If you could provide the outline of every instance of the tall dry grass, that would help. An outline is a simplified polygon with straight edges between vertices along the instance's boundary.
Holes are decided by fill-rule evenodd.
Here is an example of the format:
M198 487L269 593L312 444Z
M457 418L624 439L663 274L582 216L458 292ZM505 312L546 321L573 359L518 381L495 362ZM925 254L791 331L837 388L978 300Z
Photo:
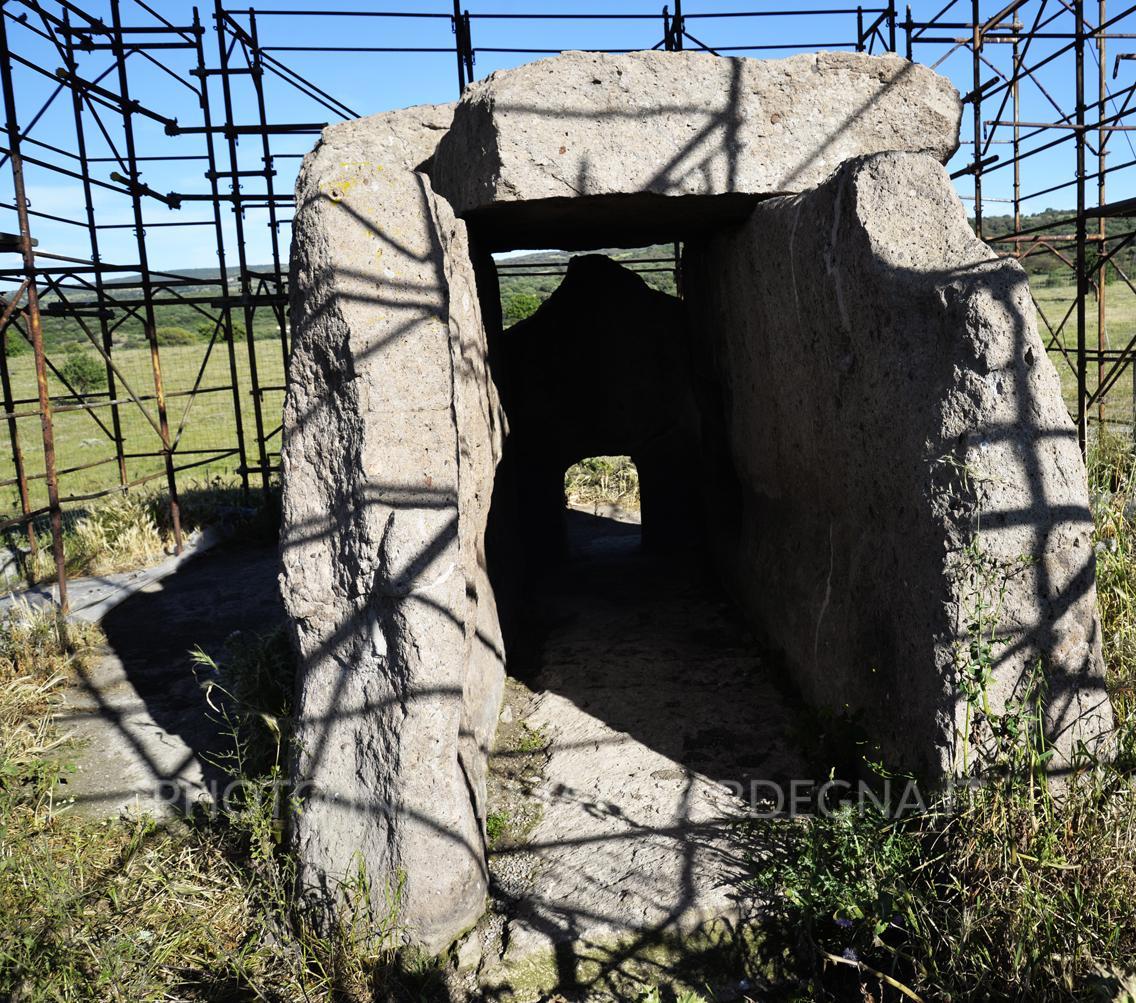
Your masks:
M1044 731L1042 672L1033 693L997 716L984 701L985 659L995 658L1001 640L996 574L983 562L981 540L974 541L974 581L991 593L973 596L974 631L960 655L960 675L975 727L998 741L974 744L966 785L928 797L927 810L897 818L870 806L863 810L849 807L808 818L762 820L744 830L752 865L751 891L769 901L774 921L771 941L784 951L771 959L791 997L814 1000L1136 1000L1136 717L1133 713L1136 656L1136 465L1131 439L1104 435L1092 445L1089 469L1107 681L1117 715L1117 743L1104 757L1082 754L1058 782L1051 777L1052 751Z
M436 970L400 953L396 898L377 911L372 907L367 874L345 875L345 923L332 929L318 927L297 894L294 870L282 846L283 824L279 769L283 728L252 730L253 721L286 721L292 669L290 650L279 634L244 639L220 668L236 696L217 701L220 723L233 725L240 772L239 796L227 804L177 819L83 817L68 798L70 746L54 720L69 674L96 657L101 638L94 628L65 622L51 610L20 605L0 622L0 999L20 1001L255 1000L281 1001L411 998Z

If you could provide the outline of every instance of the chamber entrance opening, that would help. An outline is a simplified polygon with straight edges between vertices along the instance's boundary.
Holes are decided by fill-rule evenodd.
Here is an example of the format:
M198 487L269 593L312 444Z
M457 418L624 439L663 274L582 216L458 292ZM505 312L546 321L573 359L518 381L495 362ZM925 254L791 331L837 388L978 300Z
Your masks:
M539 259L505 259L479 277L492 374L509 426L495 481L486 534L486 556L506 650L507 698L489 770L488 811L493 820L540 819L489 843L489 871L495 882L553 929L569 929L581 915L616 917L662 909L663 913L719 912L730 850L719 820L744 813L748 801L769 795L769 784L809 775L798 754L791 698L751 629L720 588L706 543L706 463L705 436L721 434L721 424L703 420L702 340L689 324L680 291L673 244L614 252L544 255ZM527 887L514 888L517 846L533 847L539 862ZM528 794L540 785L539 809Z
M576 255L554 251L495 262L500 323L489 325L491 371L508 421L508 435L497 472L486 540L487 557L506 644L508 672L536 689L553 689L613 728L684 767L748 789L749 781L782 775L779 722L762 720L762 707L781 709L784 699L766 668L756 639L717 583L705 541L706 435L720 433L714 422L704 422L698 333L690 329L682 300L675 244ZM709 451L718 464L723 450Z
M634 517L639 522L641 490L638 471L630 456L600 456L585 458L569 467L564 474L565 501L568 509L605 517L620 518Z
M695 482L672 475L675 469L698 470L701 449L699 411L691 375L691 347L681 300L648 284L643 277L605 254L571 256L563 277L534 311L530 309L547 287L550 269L526 277L546 282L532 291L520 288L516 272L502 284L502 324L490 344L491 369L508 421L508 434L497 479L515 512L514 524L525 563L553 561L565 556L565 471L589 456L628 456L634 465L641 498L644 545L675 550L692 545L701 522Z

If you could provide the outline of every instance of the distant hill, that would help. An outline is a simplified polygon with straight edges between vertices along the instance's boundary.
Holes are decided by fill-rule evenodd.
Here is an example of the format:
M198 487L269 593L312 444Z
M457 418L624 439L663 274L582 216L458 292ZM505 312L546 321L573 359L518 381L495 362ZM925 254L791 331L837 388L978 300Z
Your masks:
M508 315L511 299L531 296L542 302L559 285L559 275L523 274L526 268L538 273L543 265L550 271L561 269L574 254L586 252L540 251L497 259L502 300ZM1053 253L1040 246L1021 261L1034 283L1072 283L1070 267ZM1050 237L1074 235L1074 226L1066 222L1071 210L1047 209L1043 212L1022 216L1020 230L1032 230ZM673 246L668 244L638 249L605 249L597 251L618 260L641 258L673 259ZM1007 214L984 217L984 234L987 240L1014 231L1013 217ZM642 277L653 287L674 295L675 287L673 272L668 270L645 272ZM1136 275L1136 245L1121 250L1115 260L1128 276ZM1106 233L1118 236L1132 229L1131 221L1124 219L1107 220ZM525 315L525 306L518 298L513 304L513 315ZM1073 249L1058 242L1050 242L1071 258ZM993 243L994 248L1001 253L1009 253L1011 245ZM1119 277L1112 271L1110 282Z
M207 341L213 332L209 317L217 312L207 304L164 302L154 309L160 344L184 344ZM89 341L82 324L72 316L54 312L59 306L59 296L45 292L39 299L43 308L43 327L47 348L52 351L89 348ZM213 267L155 271L154 282L160 284L165 276L173 275L190 280L191 284L177 286L176 294L188 298L217 297L220 269ZM114 345L124 347L142 345L145 341L141 316L123 317L125 311L111 307ZM279 331L269 309L257 309L253 333L257 338L275 336ZM116 296L115 287L138 283L139 273L125 273L104 278L109 296ZM71 304L81 307L93 303L94 295L72 292L67 296ZM97 335L100 329L99 322L89 311L82 317L87 327ZM23 350L22 339L9 339L9 352L16 355ZM129 289L119 293L124 300L138 300L142 290ZM234 327L243 336L243 318L240 309L234 311ZM235 292L239 268L229 268L230 292ZM252 266L249 271L271 273L271 265ZM156 298L167 301L175 299L174 294L159 291Z
M1047 209L1039 213L1024 215L1021 222L1021 231L1034 231L1029 237L1054 236L1074 237L1075 225L1066 221L1073 212L1068 209ZM1053 253L1039 248L1023 259L1022 264L1031 276L1051 276L1053 280L1068 278L1072 282L1071 268ZM1000 244L992 239L1014 231L1012 215L984 215L983 220L984 237L1001 253L1008 253L1011 248L1009 244ZM1136 270L1136 247L1130 246L1122 249L1113 260L1131 278ZM1125 218L1106 219L1105 234L1116 237L1132 231L1132 220ZM1062 250L1071 261L1074 254L1073 241L1053 242L1051 246ZM1089 236L1097 232L1096 220L1089 222ZM1089 263L1091 269L1095 254L1095 248L1090 253ZM1029 245L1022 244L1023 249L1028 251ZM1118 277L1111 274L1109 281Z
M507 311L511 301L513 319L525 314L549 296L560 282L560 274L569 259L579 252L548 250L497 257L502 299ZM649 286L675 294L674 274L668 263L673 260L673 246L668 244L635 249L613 248L596 250L619 261L647 258L665 259L654 268L635 266ZM1050 251L1039 247L1021 261L1035 282L1072 282L1070 267ZM191 305L177 304L157 307L158 327L183 329L201 338L208 325L205 316ZM54 297L48 294L41 297L47 312L44 326L49 346L83 345L87 339L74 319L49 315ZM1070 209L1049 209L1022 217L1021 228L1050 236L1072 236L1075 228L1067 221ZM220 272L217 267L163 268L164 274L195 280L191 285L178 288L186 296L216 295ZM1014 229L1010 214L984 216L984 234L989 241ZM141 322L131 318L124 321L116 332L116 342L138 342L141 338ZM1116 255L1115 263L1129 276L1136 275L1136 242ZM270 312L257 311L256 336L267 336L276 329ZM1106 232L1117 237L1133 228L1130 219L1114 219L1106 221ZM138 282L138 274L127 274L105 279L108 287ZM251 272L272 273L269 264L251 266ZM238 269L230 266L227 270L231 282L237 281ZM92 297L75 295L72 302L89 302ZM1055 242L1070 258L1072 247ZM994 243L994 247L1005 254L1010 246ZM556 274L524 274L545 271Z
M153 273L166 276L170 275L200 281L203 285L215 283L219 280L221 270L216 267L206 267L202 268L192 268L152 269ZM103 280L105 285L125 284L138 281L140 277L138 273L127 273ZM267 264L250 266L250 271L256 273L271 273L274 266ZM236 281L239 276L239 267L228 267L226 272L231 282ZM287 267L286 261L282 267Z
M641 274L645 282L652 287L673 295L676 291L673 269L668 266L673 260L674 249L672 244L633 249L617 248L601 249L590 252L543 251L497 259L498 272L502 303L508 315L512 304L514 317L527 314L518 297L532 296L542 303L560 283L560 274L523 274L526 268L539 272L543 266L548 266L548 271L560 271L574 255L586 253L604 254L615 260L624 262L646 259L663 259L659 265L628 265Z

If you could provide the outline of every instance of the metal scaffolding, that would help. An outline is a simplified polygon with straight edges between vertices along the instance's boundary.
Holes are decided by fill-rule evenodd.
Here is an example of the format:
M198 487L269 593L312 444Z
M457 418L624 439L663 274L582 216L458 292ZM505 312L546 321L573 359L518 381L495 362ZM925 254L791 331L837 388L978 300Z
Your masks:
M0 229L0 378L12 475L0 479L13 501L0 526L33 556L49 528L61 604L67 603L63 537L65 516L102 497L154 481L165 491L176 547L182 546L178 490L203 471L235 477L245 497L268 490L279 463L280 411L288 353L287 256L294 170L325 124L386 107L376 70L373 105L352 108L321 73L345 58L430 60L458 94L475 78L476 64L552 54L568 46L517 48L510 30L523 23L582 49L614 23L637 36L631 47L772 56L820 48L903 54L966 79L963 145L951 167L981 236L1000 252L1031 263L1050 258L1071 283L1069 302L1037 295L1039 325L1064 379L1083 448L1093 425L1136 424L1136 366L1136 277L1129 273L1136 197L1109 201L1109 188L1128 193L1136 156L1128 132L1136 85L1117 82L1129 67L1134 5L1108 14L1105 0L943 1L942 6L805 7L728 12L677 0L655 13L492 12L438 0L428 10L308 9L207 7L128 0L100 0L99 17L72 0L0 0L0 69L7 139L2 154L12 183L0 206L10 221ZM150 265L158 235L216 250L216 266L202 276ZM60 345L62 333L98 360L98 386L82 385ZM174 307L199 321L200 341L174 345L159 320ZM57 253L38 244L36 232L71 229L82 253ZM1023 208L1049 196L1075 207L1028 226ZM144 179L177 168L179 189L160 192ZM306 120L283 120L276 109L307 109Z

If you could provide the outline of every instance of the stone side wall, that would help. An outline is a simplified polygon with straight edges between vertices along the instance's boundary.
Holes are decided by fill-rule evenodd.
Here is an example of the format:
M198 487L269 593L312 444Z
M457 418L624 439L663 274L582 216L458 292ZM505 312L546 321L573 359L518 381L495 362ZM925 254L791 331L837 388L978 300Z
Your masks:
M485 518L502 437L500 412L486 368L486 347L464 228L419 170L453 115L451 106L408 109L330 127L304 164L298 183L292 257L293 349L284 417L282 587L301 661L296 700L297 759L293 774L305 803L294 833L304 883L330 903L339 883L365 864L380 908L387 888L401 883L400 913L411 937L429 947L441 947L481 914L485 896L484 833L485 761L503 686L503 651L483 553Z
M708 525L717 538L716 557L735 596L786 653L796 680L814 705L866 726L886 760L934 775L956 768L956 736L965 718L956 671L956 652L974 608L970 544L976 533L987 559L1010 573L998 621L1007 642L998 646L990 696L995 713L1024 688L1039 659L1046 670L1050 730L1064 751L1112 726L1104 689L1086 477L1055 371L1038 337L1025 274L1015 263L998 259L975 237L943 168L927 155L886 153L849 161L814 192L763 201L743 227L688 247L684 275L692 325L708 340L710 368L701 375L729 450L709 479L716 486Z

